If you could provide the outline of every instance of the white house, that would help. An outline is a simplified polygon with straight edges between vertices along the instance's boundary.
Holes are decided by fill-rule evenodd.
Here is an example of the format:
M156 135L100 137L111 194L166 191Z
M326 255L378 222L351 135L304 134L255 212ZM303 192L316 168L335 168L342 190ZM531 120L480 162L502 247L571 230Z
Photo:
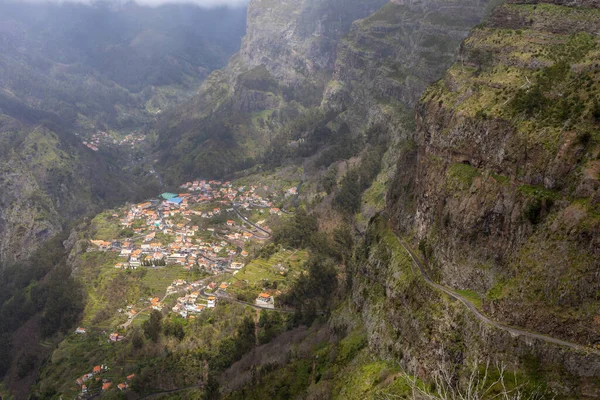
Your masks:
M216 297L214 296L209 296L208 299L207 304L207 308L214 308L216 305Z
M274 300L272 296L266 293L260 293L256 299L255 304L258 306L268 308L274 308Z

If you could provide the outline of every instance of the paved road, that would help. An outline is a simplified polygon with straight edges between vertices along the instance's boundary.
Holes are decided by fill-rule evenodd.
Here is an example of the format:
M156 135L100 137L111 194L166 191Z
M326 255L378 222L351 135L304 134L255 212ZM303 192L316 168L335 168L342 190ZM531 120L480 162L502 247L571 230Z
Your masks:
M240 213L238 209L239 205L234 203L233 208L236 213L243 221L244 222L252 226L258 230L266 234L267 235L266 237L262 237L255 235L256 236L263 239L266 239L271 237L271 233L258 225L250 221L244 216Z
M280 312L287 313L293 313L296 311L292 309L287 309L273 308L265 307L250 303L238 300L222 293L218 289L213 293L206 293L204 288L199 293L204 297L214 296L220 299L227 300L233 302L243 305L251 307L258 310L263 310Z
M192 389L202 389L204 385L200 384L196 384L198 385L195 385L179 388L174 389L160 392L153 393L140 398L140 400L146 399L150 399L167 394L172 394L174 393Z
M571 348L580 351L600 355L600 350L548 336L543 334L527 331L526 330L506 325L491 319L484 314L472 303L463 296L452 290L435 282L430 278L425 270L423 263L407 243L404 242L400 237L396 236L399 242L412 258L413 262L418 268L423 278L429 286L441 291L459 301L468 308L471 313L478 319L486 324L508 332L513 336L523 336Z

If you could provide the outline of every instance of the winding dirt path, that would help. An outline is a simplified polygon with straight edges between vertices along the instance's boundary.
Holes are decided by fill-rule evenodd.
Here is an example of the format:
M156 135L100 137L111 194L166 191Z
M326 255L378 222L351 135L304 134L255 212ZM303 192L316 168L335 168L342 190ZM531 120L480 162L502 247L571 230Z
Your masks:
M413 262L418 268L422 277L428 285L438 290L443 292L462 303L477 319L490 326L500 329L509 333L514 337L522 336L571 348L575 350L593 354L600 356L600 350L542 334L525 330L521 328L509 326L494 320L484 314L471 302L466 298L455 291L447 287L434 282L428 275L425 269L424 264L421 260L406 242L396 235L398 242L409 254Z

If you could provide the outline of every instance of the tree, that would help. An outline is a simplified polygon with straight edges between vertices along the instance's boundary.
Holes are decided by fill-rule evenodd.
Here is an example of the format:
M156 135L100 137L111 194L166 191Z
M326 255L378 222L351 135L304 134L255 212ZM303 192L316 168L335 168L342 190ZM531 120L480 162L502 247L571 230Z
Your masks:
M144 331L145 335L154 342L157 342L161 332L162 328L162 315L158 310L153 310L150 316L149 320L145 321L142 326Z
M143 347L144 342L143 335L139 329L140 328L136 328L133 333L132 338L132 345L134 349L139 349Z
M185 331L184 331L182 323L178 320L173 320L171 321L167 321L164 323L163 330L165 335L176 337L177 339L181 341L185 336Z
M219 384L216 378L211 374L212 375L209 375L208 381L206 384L202 398L202 400L218 400L220 397Z
M286 247L301 248L311 247L313 243L316 231L318 233L318 222L316 217L307 214L304 209L298 209L293 218L280 226L275 228L273 234L273 239L276 244L280 244Z
M354 214L360 210L361 202L361 188L359 180L359 172L355 169L351 169L342 180L340 189L332 201L335 208L350 215Z

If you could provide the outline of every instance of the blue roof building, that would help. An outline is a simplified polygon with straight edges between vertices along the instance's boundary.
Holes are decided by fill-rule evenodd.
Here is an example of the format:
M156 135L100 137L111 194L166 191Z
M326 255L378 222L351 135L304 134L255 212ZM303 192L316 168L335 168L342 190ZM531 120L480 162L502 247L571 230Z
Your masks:
M175 197L167 200L168 203L171 203L179 205L183 200L183 198L179 197Z

